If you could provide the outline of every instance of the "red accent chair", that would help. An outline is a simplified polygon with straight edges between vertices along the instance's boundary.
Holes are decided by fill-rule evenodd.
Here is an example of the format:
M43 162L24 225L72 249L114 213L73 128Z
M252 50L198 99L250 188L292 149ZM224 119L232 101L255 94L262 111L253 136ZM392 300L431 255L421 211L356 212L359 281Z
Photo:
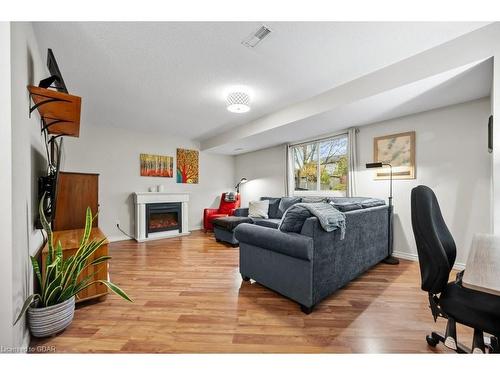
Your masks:
M203 223L205 232L213 229L212 220L215 218L229 216L233 215L235 209L240 208L240 195L238 192L236 195L236 200L233 202L225 202L225 193L223 193L221 197L219 208L208 208L204 209L204 218Z

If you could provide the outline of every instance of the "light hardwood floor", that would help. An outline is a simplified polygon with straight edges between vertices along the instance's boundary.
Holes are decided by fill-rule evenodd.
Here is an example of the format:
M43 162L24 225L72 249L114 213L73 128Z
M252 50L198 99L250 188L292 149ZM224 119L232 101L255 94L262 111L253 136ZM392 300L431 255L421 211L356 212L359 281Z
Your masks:
M311 315L304 315L297 304L254 282L243 282L238 271L238 249L216 243L212 234L195 231L190 236L142 243L127 241L113 243L109 246L111 255L110 274L112 280L128 292L136 302L128 303L113 295L98 303L86 303L77 307L73 324L59 335L46 339L37 339L32 342L33 349L40 345L55 346L55 352L206 353L263 352L268 353L377 353L452 352L440 345L436 348L428 348L424 336L432 330L444 330L444 320L434 323L428 306L426 293L421 291L418 263L403 260L398 266L379 264L319 304ZM459 340L470 345L471 331L459 327Z

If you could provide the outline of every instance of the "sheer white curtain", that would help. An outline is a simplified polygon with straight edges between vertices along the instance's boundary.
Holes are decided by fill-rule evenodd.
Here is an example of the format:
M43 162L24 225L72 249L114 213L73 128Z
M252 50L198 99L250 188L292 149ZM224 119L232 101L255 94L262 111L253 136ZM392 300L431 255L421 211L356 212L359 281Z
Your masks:
M291 153L290 146L289 144L285 144L285 196L293 196L293 162Z
M354 128L349 128L348 131L348 187L347 196L353 197L357 195L356 189L357 165L357 135L360 129Z

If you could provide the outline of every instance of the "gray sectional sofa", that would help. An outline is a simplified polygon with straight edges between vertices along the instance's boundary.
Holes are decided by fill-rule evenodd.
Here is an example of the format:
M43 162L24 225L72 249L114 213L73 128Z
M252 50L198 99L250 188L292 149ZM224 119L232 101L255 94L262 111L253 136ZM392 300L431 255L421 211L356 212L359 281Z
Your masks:
M262 219L254 222L254 218L233 228L235 239L240 243L240 272L244 280L251 279L299 303L304 313L310 313L315 305L371 267L383 260L387 256L388 242L388 206L367 198L334 198L334 205L344 211L346 218L346 228L345 239L341 239L339 230L328 232L324 231L316 217L307 218L299 233L282 232L278 228L279 218ZM244 208L238 214L245 215Z

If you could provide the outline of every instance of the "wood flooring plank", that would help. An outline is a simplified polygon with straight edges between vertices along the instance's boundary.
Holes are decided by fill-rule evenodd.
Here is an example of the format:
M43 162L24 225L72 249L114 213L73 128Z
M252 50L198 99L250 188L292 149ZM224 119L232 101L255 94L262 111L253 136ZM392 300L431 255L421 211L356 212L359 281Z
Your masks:
M215 241L212 234L195 231L190 236L140 243L125 241L109 244L109 250L113 258L110 262L110 275L112 280L123 288L136 301L131 304L111 294L100 303L83 303L77 307L73 324L58 336L44 339L33 339L31 345L35 349L44 345L54 346L57 353L288 353L414 353L452 352L441 345L434 349L427 346L424 336L433 330L443 331L446 322L441 319L434 323L428 305L426 292L421 291L418 263L402 260L399 265L378 264L319 304L312 314L306 315L301 312L297 304L254 282L243 282L238 271L239 249L226 246ZM470 345L472 331L459 325L459 339Z

